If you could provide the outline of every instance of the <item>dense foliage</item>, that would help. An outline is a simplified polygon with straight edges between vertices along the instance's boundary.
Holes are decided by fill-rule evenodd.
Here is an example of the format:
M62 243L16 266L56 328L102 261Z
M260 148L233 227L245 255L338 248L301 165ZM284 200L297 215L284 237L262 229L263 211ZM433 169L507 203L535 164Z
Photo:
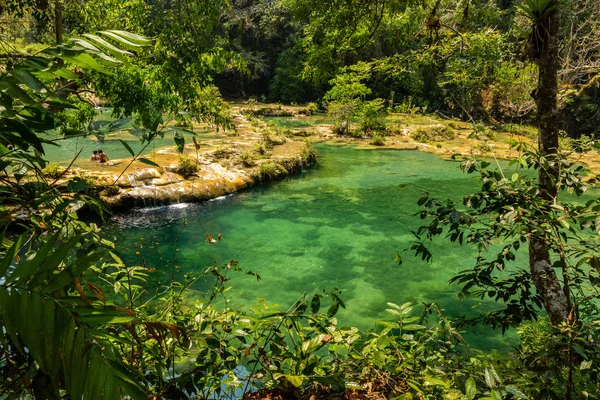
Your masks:
M61 4L61 30L68 34L89 32L100 29L123 29L157 39L151 56L154 67L143 76L160 82L161 91L178 91L178 100L187 108L192 107L194 97L202 87L213 82L226 96L258 98L286 102L314 101L322 98L334 83L342 75L358 74L370 91L365 100L380 98L388 100L392 106L409 102L430 112L489 122L534 122L536 105L530 95L536 86L535 41L529 40L527 16L515 1L477 0L386 1L376 0L341 2L262 0L211 1L189 0L147 2L140 0L117 1L107 0L75 2L12 0L5 7L5 20L22 29L8 33L22 43L54 41L56 36L55 9ZM579 90L599 72L600 41L596 40L598 4L595 0L581 0L564 9L560 27L564 42L560 50L561 107L565 118L564 130L573 137L597 134L597 124L587 123L593 113L589 108L590 90ZM540 3L524 1L525 6Z
M536 398L545 399L598 398L600 363L598 320L600 203L593 199L582 205L557 197L560 190L579 196L596 181L570 155L558 152L557 95L561 78L561 105L569 132L596 134L598 58L597 1L583 0L566 9L560 0L487 1L407 1L355 0L315 1L101 0L74 2L55 0L9 0L0 4L2 59L0 70L0 197L2 201L0 247L0 398L78 399L238 397L262 389L302 398L347 395L401 398L501 399ZM266 302L243 311L228 308L227 282L242 268L233 260L152 290L145 285L147 265L127 265L96 224L80 221L76 211L87 206L101 214L105 211L89 181L82 177L63 180L66 171L48 164L44 157L45 132L56 129L64 135L104 135L134 118L133 132L146 146L156 137L170 131L180 151L185 144L180 127L167 127L165 117L185 126L191 117L230 130L232 117L218 89L230 95L254 95L286 101L322 100L338 134L370 135L373 144L382 144L387 130L382 118L387 111L429 112L487 121L535 120L539 128L539 150L518 143L520 171L508 177L485 161L465 161L463 170L480 175L482 188L459 204L425 197L419 200L428 223L417 231L412 250L425 259L433 257L425 241L442 234L452 241L475 246L481 252L473 267L452 279L463 286L461 295L495 299L500 307L472 321L451 321L434 305L388 304L391 318L369 333L339 326L334 315L345 305L338 290L305 294L286 311L273 310ZM471 351L460 334L474 323L485 323L502 329L517 328L522 341L510 357ZM530 268L506 274L505 266L527 242L530 247ZM113 122L95 121L94 101L109 101L119 119ZM180 158L181 174L194 175L198 166L192 159ZM279 174L280 164L261 164L261 176ZM584 138L576 147L579 152L594 149L598 145ZM437 130L418 134L423 141L450 133ZM218 233L206 232L206 246L223 239ZM206 290L192 295L193 283L207 281ZM153 165L152 161L140 157L124 143L134 159ZM359 121L356 133L349 130L351 118ZM544 274L533 268L540 263L547 267ZM556 47L562 31L564 46Z

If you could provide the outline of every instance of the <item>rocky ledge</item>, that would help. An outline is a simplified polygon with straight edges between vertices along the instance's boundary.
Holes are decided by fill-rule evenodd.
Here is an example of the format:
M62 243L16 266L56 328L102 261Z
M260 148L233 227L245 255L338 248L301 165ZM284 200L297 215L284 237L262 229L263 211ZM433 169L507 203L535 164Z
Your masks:
M158 149L143 160L115 160L105 164L89 163L71 171L65 178L70 179L79 176L98 189L101 196L112 209L124 209L138 206L167 204L181 202L201 201L233 193L262 182L279 179L298 172L316 161L316 153L310 143L277 136L266 135L256 132L246 132L239 135L216 140L200 147L193 144L187 144L183 153L177 152L174 147Z

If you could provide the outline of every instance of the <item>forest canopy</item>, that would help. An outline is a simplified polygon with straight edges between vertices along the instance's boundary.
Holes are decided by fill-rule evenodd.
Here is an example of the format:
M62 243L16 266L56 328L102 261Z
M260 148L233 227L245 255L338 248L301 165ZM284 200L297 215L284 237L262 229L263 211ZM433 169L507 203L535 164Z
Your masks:
M490 0L369 1L290 1L272 0L194 1L190 0L149 2L141 0L64 2L11 0L4 3L3 22L5 41L24 48L56 41L58 26L53 22L57 6L61 4L61 35L76 35L103 29L121 29L156 39L145 74L159 79L162 91L177 91L180 101L189 107L204 85L216 85L224 96L234 98L254 97L268 101L293 103L321 100L338 75L360 75L360 80L371 90L367 99L383 98L396 105L409 104L443 115L490 122L531 122L536 118L532 94L536 84L535 49L528 33L530 24L519 2ZM592 79L598 74L600 42L596 38L598 2L591 0L574 1L562 11L561 26L560 73L562 128L572 137L596 134L598 113L592 104L598 95L598 84Z

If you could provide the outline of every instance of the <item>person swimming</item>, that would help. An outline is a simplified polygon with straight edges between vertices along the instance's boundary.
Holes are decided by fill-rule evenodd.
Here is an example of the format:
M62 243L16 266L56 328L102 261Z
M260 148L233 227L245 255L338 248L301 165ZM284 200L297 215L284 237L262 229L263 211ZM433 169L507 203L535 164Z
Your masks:
M98 150L94 150L93 153L92 158L91 156L90 161L95 162L100 162L100 158L98 154Z
M99 162L101 163L105 163L109 161L108 157L107 157L106 153L103 152L103 150L99 150L98 152Z

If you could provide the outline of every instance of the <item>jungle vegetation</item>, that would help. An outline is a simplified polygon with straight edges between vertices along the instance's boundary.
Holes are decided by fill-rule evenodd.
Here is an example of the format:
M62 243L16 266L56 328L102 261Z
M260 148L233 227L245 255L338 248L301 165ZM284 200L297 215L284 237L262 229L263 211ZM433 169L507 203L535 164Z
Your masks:
M591 200L582 205L564 200L561 191L579 195L596 182L593 173L574 161L573 153L596 150L599 125L600 5L597 0L229 0L4 0L0 5L0 179L2 233L0 237L0 398L77 399L169 399L279 396L283 398L340 397L483 399L577 399L598 398L600 365L598 289L600 282L600 200ZM371 332L339 327L335 315L344 302L339 291L308 292L282 312L261 303L244 312L223 306L228 281L244 271L233 259L149 293L143 285L148 272L144 265L127 265L97 224L81 220L76 211L84 205L105 216L106 211L91 182L79 177L64 181L60 170L48 171L43 145L60 144L41 135L54 128L63 136L103 134L134 118L136 135L145 143L170 131L178 147L184 145L182 135L165 123L171 119L183 124L194 118L230 130L231 116L223 96L290 103L312 101L326 109L340 134L348 134L348 119L359 117L362 131L378 132L384 112L431 113L489 124L528 123L538 128L538 147L517 143L519 171L508 178L485 161L467 160L461 165L465 172L477 174L482 188L457 203L424 195L418 202L424 222L408 252L429 260L436 252L427 242L436 235L481 250L472 267L453 278L464 296L490 297L499 308L472 320L450 320L434 305L388 304L392 318ZM460 334L476 323L517 330L521 345L511 354L490 354L471 350ZM95 121L95 101L111 105L118 120L110 124ZM185 295L194 282L208 279L215 283L192 305ZM528 246L529 266L505 272L517 249ZM560 134L579 139L569 153L558 150ZM502 243L501 252L487 252L492 243ZM206 246L216 241L207 233Z

